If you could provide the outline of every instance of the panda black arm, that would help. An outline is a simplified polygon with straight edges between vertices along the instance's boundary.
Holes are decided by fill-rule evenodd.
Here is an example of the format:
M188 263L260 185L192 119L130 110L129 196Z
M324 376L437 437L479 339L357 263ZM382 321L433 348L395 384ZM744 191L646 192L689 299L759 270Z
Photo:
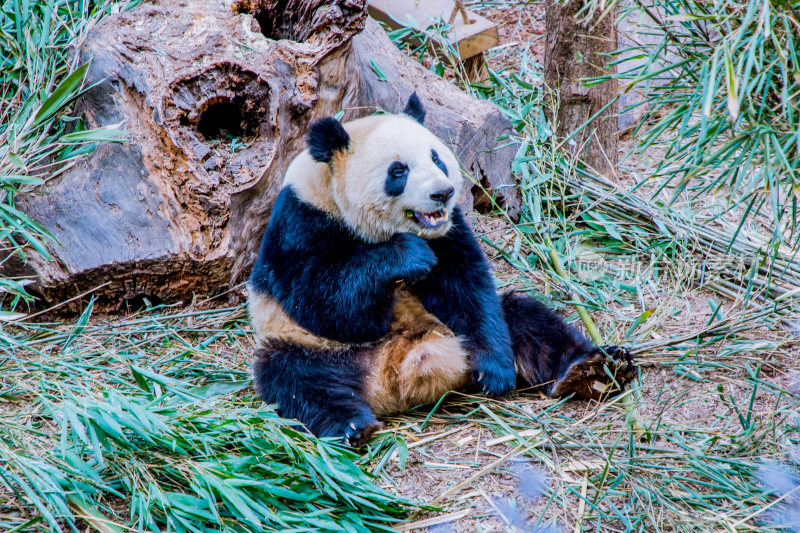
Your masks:
M412 285L428 311L434 314L456 333L465 338L465 348L469 351L473 382L479 384L488 394L499 395L511 390L515 381L514 359L509 332L499 296L493 283L488 263L460 209L456 206L452 216L453 226L445 236L430 240L429 244L437 257L437 264L426 277Z
M274 207L250 281L251 290L271 295L280 302L285 312L300 325L314 334L343 342L358 343L375 341L387 332L391 324L394 284L401 279L412 281L424 275L434 265L436 258L425 240L410 234L400 234L386 242L374 244L367 243L355 236L337 221L318 209L301 201L289 186L280 192Z

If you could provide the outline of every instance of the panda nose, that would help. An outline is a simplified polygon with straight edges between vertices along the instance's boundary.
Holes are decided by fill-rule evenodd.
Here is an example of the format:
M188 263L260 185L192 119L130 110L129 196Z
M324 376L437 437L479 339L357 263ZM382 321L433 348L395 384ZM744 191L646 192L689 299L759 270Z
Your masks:
M430 198L434 201L443 204L447 202L453 195L455 191L453 186L440 190L431 194L430 193Z

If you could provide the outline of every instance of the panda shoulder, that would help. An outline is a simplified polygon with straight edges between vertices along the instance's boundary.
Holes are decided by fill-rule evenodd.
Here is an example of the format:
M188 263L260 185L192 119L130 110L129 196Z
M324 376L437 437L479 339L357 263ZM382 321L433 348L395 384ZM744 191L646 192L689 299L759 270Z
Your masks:
M315 182L318 181L330 181L330 173L327 165L316 162L310 154L308 150L303 150L292 160L287 169L284 178L283 186L301 184L307 181Z
M331 193L331 175L329 165L315 161L308 150L304 150L294 158L287 169L283 183L284 188L290 186L300 200L329 214L335 215L338 211Z

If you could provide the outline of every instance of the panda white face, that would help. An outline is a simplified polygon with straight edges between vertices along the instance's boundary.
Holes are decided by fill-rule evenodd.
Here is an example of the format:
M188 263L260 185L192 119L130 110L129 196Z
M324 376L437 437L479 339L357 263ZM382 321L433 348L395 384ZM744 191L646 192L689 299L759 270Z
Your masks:
M350 146L347 154L340 158L334 157L333 171L334 196L346 223L358 233L372 242L384 240L399 232L412 232L426 238L440 237L450 229L452 211L460 196L463 181L457 161L451 150L426 128L412 119L401 115L384 115L344 125L350 135Z
M444 143L424 126L425 111L415 92L410 98L402 114L390 114L367 117L343 124L332 118L320 119L311 124L308 136L308 150L298 155L287 170L284 184L292 186L301 199L339 219L355 233L370 243L385 241L398 233L411 232L430 239L443 236L451 228L451 214L461 194L463 180L456 157Z

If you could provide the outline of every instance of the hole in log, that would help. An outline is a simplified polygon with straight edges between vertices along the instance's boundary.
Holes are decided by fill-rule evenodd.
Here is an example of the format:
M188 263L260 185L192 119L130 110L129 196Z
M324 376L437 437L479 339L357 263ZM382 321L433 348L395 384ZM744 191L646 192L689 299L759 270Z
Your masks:
M200 73L174 82L165 115L168 120L178 124L184 131L190 130L197 139L213 145L234 143L245 144L268 133L268 114L270 91L268 84L254 73L232 63L218 63Z
M491 190L491 186L486 177L484 175L480 181L480 185L476 183L471 188L470 193L474 199L473 209L479 213L484 214L490 214L495 209L491 198L485 191Z
M234 138L238 138L246 136L250 136L255 133L249 126L254 126L247 121L244 121L242 115L241 108L232 102L223 102L212 103L207 107L205 111L201 112L197 124L197 130L206 140Z

